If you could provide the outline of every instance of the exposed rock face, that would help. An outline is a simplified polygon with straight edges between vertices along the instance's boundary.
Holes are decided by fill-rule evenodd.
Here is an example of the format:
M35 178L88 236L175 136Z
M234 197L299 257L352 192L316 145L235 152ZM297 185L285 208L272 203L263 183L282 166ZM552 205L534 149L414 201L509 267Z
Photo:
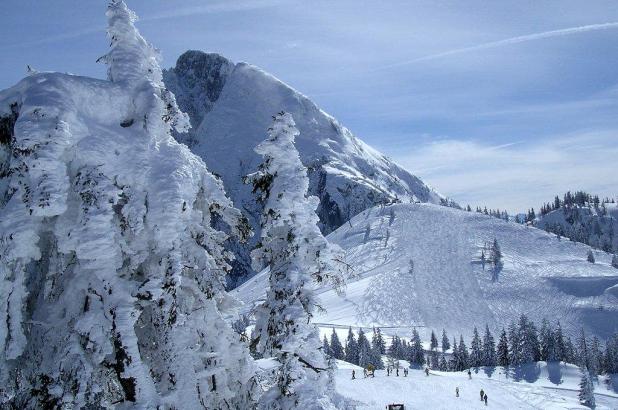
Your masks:
M264 139L273 115L282 110L292 114L300 132L296 142L303 164L309 169L310 193L320 198L319 213L323 233L329 233L358 213L376 204L396 202L419 202L446 203L446 199L430 188L419 179L358 139L332 117L321 110L308 98L260 69L245 63L234 64L220 55L189 50L179 58L176 66L163 74L166 86L175 94L180 108L189 114L193 128L186 134L176 134L177 139L190 147L192 151L204 159L210 169L222 177L226 190L238 208L244 211L255 232L259 232L259 215L261 210L250 187L243 183L243 176L255 171L260 159L252 149ZM248 252L255 244L255 239L247 245L236 245L234 250L238 258L230 285L235 286L253 274L249 266Z

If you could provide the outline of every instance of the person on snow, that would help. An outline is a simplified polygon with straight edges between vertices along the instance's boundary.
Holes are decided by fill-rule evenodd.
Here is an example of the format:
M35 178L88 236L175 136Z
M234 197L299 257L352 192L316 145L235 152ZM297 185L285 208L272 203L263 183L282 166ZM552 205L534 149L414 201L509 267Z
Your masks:
M471 378L471 371L469 368L467 373L469 377L470 380Z
M387 367L387 376L390 376L390 371L391 373L390 367L391 366Z
M483 401L484 399L484 391L482 388L480 391L480 400Z
M404 368L404 377L407 377L408 373L408 369L406 368Z
M484 400L486 407L487 405L488 397L486 393L484 396Z
M459 397L459 387L456 387L456 397Z
M426 376L429 376L429 368L427 367L426 366L425 371Z
M355 371L353 368L352 373L352 380L356 379L355 378Z

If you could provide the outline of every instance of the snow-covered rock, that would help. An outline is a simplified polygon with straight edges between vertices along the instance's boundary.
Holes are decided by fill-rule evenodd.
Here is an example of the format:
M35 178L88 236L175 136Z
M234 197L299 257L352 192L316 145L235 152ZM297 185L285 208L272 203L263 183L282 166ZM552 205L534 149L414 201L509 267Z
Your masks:
M303 163L308 169L310 181L309 193L321 199L318 209L322 232L329 233L360 212L377 204L395 202L415 202L448 203L446 199L427 186L419 179L358 139L332 117L321 110L309 99L287 85L256 67L245 63L234 64L220 55L189 50L179 58L175 67L163 73L168 88L176 95L179 106L190 115L193 128L188 134L176 134L176 138L190 147L192 151L204 159L210 170L221 176L226 190L237 207L245 213L256 233L255 239L246 246L236 247L235 251L243 265L237 270L237 284L247 279L244 272L250 272L248 253L259 236L259 217L261 210L251 187L242 183L243 176L255 171L261 159L252 149L264 139L275 114L284 110L292 115L300 132L295 142Z
M432 329L439 331L444 327L452 336L461 333L468 339L474 326L483 327L486 322L495 334L523 313L539 324L544 317L553 322L559 319L566 332L573 335L583 326L587 333L604 339L618 330L618 297L615 290L618 280L617 270L610 266L611 255L595 250L596 264L585 261L589 246L563 239L535 228L508 222L477 213L428 204L398 204L372 208L358 215L329 235L328 239L343 248L356 276L348 282L346 294L343 298L327 286L318 290L325 312L317 314L313 321L330 330L331 324L340 327L344 338L346 326L380 326L386 334L410 337L411 326L418 326L423 340L427 340ZM262 297L267 286L267 272L262 272L232 292L250 307ZM502 268L496 272L488 262L483 270L480 257L483 246L496 238L502 251Z

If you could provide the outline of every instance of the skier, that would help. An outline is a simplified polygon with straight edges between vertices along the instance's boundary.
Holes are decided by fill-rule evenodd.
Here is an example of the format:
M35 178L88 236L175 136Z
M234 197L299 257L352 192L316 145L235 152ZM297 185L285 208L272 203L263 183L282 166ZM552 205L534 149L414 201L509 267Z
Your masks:
M406 368L404 368L404 377L407 377L408 373L408 369Z
M480 391L480 400L483 401L484 399L484 391L482 388Z
M396 368L396 375L398 378L399 374L399 368Z
M456 397L459 397L459 387L456 387Z
M486 406L487 406L488 397L486 393L484 396L485 407Z
M426 366L425 371L426 376L429 376L429 368L427 367Z
M352 380L356 379L355 378L355 371L353 368L352 373Z
M467 371L469 378L470 380L471 378L471 371L472 370L468 369L468 373Z
M390 371L391 373L390 367L391 366L387 367L387 376L390 376Z

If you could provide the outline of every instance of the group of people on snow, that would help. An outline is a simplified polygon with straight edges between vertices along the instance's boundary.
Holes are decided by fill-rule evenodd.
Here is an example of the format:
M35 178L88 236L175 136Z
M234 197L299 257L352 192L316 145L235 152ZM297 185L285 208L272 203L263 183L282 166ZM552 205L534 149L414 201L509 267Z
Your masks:
M365 378L370 377L375 377L375 371L374 366L370 365L362 370ZM482 388L480 391L480 399L482 403L483 401L487 407L488 403L488 397L485 391ZM393 373L393 369L389 366L386 368L387 376L389 376ZM409 371L407 368L403 368L403 373L404 377L408 377ZM354 368L352 371L352 380L356 379L356 373ZM460 387L456 386L455 393L457 398L459 396L459 388ZM427 377L429 375L429 368L425 367L424 371ZM395 372L396 376L399 376L399 367L395 367ZM470 380L472 377L471 370L469 369L467 373Z

